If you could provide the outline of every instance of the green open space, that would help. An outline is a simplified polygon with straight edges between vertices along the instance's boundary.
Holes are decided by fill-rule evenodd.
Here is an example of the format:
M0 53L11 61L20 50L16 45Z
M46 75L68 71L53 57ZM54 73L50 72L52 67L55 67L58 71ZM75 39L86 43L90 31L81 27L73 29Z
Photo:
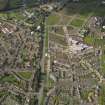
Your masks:
M3 83L1 84L5 83L5 82L14 84L18 82L16 78L11 74L7 74L9 75L0 76L0 83Z
M93 2L93 0L90 2L86 2L88 3L82 2L85 0L82 1L78 3L73 3L73 2L69 4L68 5L65 9L65 13L71 15L78 14L82 15L86 17L90 15L94 10L96 6L96 3Z
M96 47L100 47L101 45L101 47L105 45L105 39L101 39L94 35L90 36L89 34L88 36L84 37L84 42L88 44Z
M0 13L0 17L1 19L12 20L12 19L19 20L24 20L26 18L24 17L22 12L18 10L13 11L11 12L12 11L6 12L2 12Z
M51 14L48 18L46 22L48 26L49 25L54 25L58 23L60 19L60 16L59 16L55 14Z
M84 37L84 42L87 44L94 46L96 48L97 48L101 47L103 51L103 53L104 54L100 55L99 60L100 64L100 68L99 72L104 76L105 76L105 58L104 49L105 43L105 39L101 39L95 36L88 36Z
M99 72L105 77L105 54L102 54L100 58L101 67L99 68L101 68Z
M65 8L60 11L59 10L59 14L55 13L57 14L54 13L49 16L47 20L47 25L57 25L55 24L63 25L67 25L69 22L69 25L72 25L78 28L79 28L84 24L85 20L89 18L91 16L105 16L105 12L104 10L105 6L98 5L102 2L99 2L99 0L88 0L88 2L85 0L81 0L81 1L77 3L72 3L74 2L69 3ZM76 18L73 19L71 23L70 20L74 17L72 16L77 15ZM59 16L61 15L62 17Z
M104 74L105 76L105 55L102 55L101 60L101 70L102 74Z
M7 19L7 14L3 12L0 13L0 18L3 19Z
M62 45L66 46L67 45L66 41L64 37L57 36L56 34L49 33L49 40L53 41Z
M25 79L30 79L32 76L32 72L24 71L25 72L21 72L23 71L19 72L16 74Z
M99 105L105 105L105 84L103 85L101 85L100 95L99 96Z
M0 84L4 84L7 83L12 84L18 87L23 88L24 88L25 83L23 82L25 81L20 80L22 81L17 80L17 79L14 75L16 74L5 74L7 75L0 76ZM28 75L27 77L29 77ZM23 75L23 74L22 73L22 75ZM26 75L25 76L26 78Z
M87 36L85 37L84 38L84 42L90 45L94 45L95 39L93 36Z
M103 11L105 13L104 11L105 6L102 6L100 0L82 0L79 3L73 3L73 4L70 4L70 6L69 7L72 6L72 8L70 9L72 14L73 13L73 11L76 11L74 13L77 13L84 16L88 16L89 14L93 14L93 15L100 15L103 16L104 14L103 14ZM72 10L73 9L73 11ZM68 11L70 11L68 10ZM74 7L73 6L74 6Z
M23 19L24 19L24 17L21 11L15 11L13 12L8 12L8 14L10 17L10 18Z
M11 19L16 18L14 19L20 20L25 19L25 18L22 13L23 12L17 11L13 11L15 12L7 12L7 19Z
M91 94L93 94L93 91L91 90L83 90L85 91L81 91L80 94L80 95L83 100L88 101L88 96Z
M48 88L50 88L54 85L54 81L49 77L47 79L47 84L46 84Z
M69 24L71 25L79 28L82 27L82 26L84 22L84 20L80 19L75 19Z
M2 96L8 95L8 91L7 93L4 89L3 91L0 91L0 98L4 97Z
M75 15L78 15L75 17L79 17L78 18L73 20L71 24L72 24L77 27L81 27L81 25L85 22L82 20L87 19L88 19L89 16L105 16L105 12L104 9L105 11L105 6L103 5L102 7L100 0L80 0L80 2L76 3L75 2L73 3L74 2L68 3L68 4L64 9L59 12L61 15L64 15L72 17ZM65 20L65 19L66 18L62 19ZM67 19L68 21L70 20L68 19Z

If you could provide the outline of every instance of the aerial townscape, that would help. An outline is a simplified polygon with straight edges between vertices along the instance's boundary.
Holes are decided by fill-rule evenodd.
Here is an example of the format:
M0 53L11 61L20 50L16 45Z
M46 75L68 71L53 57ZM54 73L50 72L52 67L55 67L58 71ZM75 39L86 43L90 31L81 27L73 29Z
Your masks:
M0 0L0 105L105 105L105 0Z

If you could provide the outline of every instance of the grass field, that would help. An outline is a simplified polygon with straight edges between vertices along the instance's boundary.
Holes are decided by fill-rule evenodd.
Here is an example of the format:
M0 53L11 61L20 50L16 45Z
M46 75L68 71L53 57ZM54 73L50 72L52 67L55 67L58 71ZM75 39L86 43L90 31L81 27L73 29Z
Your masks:
M66 41L64 37L61 37L51 33L49 33L49 40L53 41L62 45L66 46L67 45Z
M94 45L95 39L95 38L91 36L88 36L84 37L84 42L90 45Z
M102 85L101 88L101 90L99 98L99 104L101 105L105 105L105 85Z
M0 98L8 94L8 92L7 92L3 90L4 91L0 91Z
M101 62L100 72L105 78L105 54L104 54L102 56L101 54L100 64Z
M32 75L32 72L24 71L26 72L18 72L17 74L23 78L26 79L30 79Z
M71 24L69 22L69 25L77 26L75 27L79 28L84 24L85 20L87 20L89 16L105 16L105 12L104 9L105 11L105 6L103 6L99 3L102 3L98 0L87 0L89 1L84 0L80 0L80 2L78 3L74 3L72 2L67 5L63 10L59 11L59 13L54 13L49 16L47 22L48 25L53 25L57 24L64 25L68 24L69 21L73 19L71 18L75 17L73 16L76 15L76 19L74 18L72 22L71 23Z
M6 83L4 82L12 83L13 83L13 84L17 82L17 79L12 75L8 75L6 76L0 76L0 83Z
M105 39L101 39L96 36L89 36L91 35L84 37L84 42L88 44L96 47L101 47L99 46L103 47L105 44Z
M18 10L16 10L14 11L10 12L12 11L8 12L1 12L0 14L0 18L3 19L9 20L14 19L20 21L20 20L24 20L26 18L24 17L22 12Z
M74 19L71 23L71 25L76 27L81 28L84 22L84 20L80 19Z
M82 99L87 101L88 99L88 97L89 91L86 90L80 93Z
M49 16L46 23L48 24L46 25L54 25L58 23L60 19L61 18L57 15L53 14Z

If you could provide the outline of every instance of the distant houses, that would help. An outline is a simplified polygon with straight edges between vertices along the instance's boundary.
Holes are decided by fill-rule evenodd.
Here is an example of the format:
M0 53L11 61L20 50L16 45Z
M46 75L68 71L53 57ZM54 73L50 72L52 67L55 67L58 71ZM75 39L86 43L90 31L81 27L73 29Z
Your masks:
M5 34L10 34L16 31L17 29L17 27L13 25L5 23L5 24L1 22L0 25L0 31L4 33Z

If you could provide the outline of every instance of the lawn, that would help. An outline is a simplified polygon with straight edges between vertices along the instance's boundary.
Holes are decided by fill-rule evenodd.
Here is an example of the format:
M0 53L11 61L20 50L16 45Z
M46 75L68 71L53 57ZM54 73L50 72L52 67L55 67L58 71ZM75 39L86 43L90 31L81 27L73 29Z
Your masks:
M25 71L27 72L18 72L17 74L23 78L26 79L30 79L32 75L32 72Z
M0 18L3 19L7 19L7 14L3 12L0 13Z
M12 12L8 12L7 14L8 18L14 18L18 20L22 20L25 19L25 18L22 13L23 12L18 11L14 11Z
M80 19L75 19L69 24L76 27L81 28L84 22L84 20Z
M101 88L101 90L99 98L99 105L105 105L105 85L102 85Z
M89 92L86 90L80 93L82 99L84 100L88 100L88 96Z
M1 12L0 14L0 18L3 19L7 19L7 20L11 19L20 20L18 21L23 20L26 18L24 17L22 12L18 10L16 10L14 11L10 12L12 11L6 12Z
M95 36L91 36L89 35L85 37L84 38L84 42L90 45L97 47L101 46L102 48L105 44L105 39L101 39L94 35Z
M66 8L63 9L62 14L65 13L63 14L73 16L74 14L78 14L82 16L87 18L87 17L91 15L98 16L105 16L105 10L104 12L105 8L105 5L103 5L102 7L101 2L100 0L80 0L80 2L78 3L72 2L67 5Z
M61 37L51 33L49 33L49 38L50 40L56 42L54 43L58 43L65 46L67 45L66 41L64 37Z
M94 45L94 37L90 36L86 36L85 38L84 36L84 41L85 43L90 45Z
M102 55L100 61L101 59L100 63L101 61L101 67L100 72L104 77L105 75L105 55Z
M3 90L4 91L0 91L0 98L8 94L8 92L7 92Z
M9 75L0 76L0 83L5 83L6 82L14 84L17 83L17 79L11 74Z
M61 18L57 15L53 14L51 14L48 18L46 22L48 26L49 25L54 25L58 23L60 19Z
M93 90L83 90L85 91L80 92L81 97L83 100L88 101L88 97L91 95L93 95Z

